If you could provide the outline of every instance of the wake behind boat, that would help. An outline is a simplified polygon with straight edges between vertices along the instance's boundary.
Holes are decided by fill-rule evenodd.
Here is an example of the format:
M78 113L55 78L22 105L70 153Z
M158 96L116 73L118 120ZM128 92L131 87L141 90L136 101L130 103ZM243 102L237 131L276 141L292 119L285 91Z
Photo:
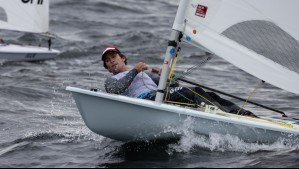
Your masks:
M48 50L50 49L44 47L28 46L24 46L9 44L0 44L0 60L3 61L7 62L14 61L37 61L42 60L55 59L55 58L60 52L60 51L53 49Z

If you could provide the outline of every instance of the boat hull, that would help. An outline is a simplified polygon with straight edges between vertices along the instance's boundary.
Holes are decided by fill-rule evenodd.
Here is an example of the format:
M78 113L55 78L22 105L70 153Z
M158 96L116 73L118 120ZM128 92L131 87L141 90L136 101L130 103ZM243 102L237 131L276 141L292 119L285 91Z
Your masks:
M43 47L27 46L23 46L7 44L1 44L0 47L0 60L3 61L9 62L16 61L37 61L44 60L55 59L55 58L60 52L57 50L52 49L50 50L47 48Z
M109 138L121 141L135 141L165 139L178 138L183 135L186 131L191 131L198 134L208 136L213 133L217 133L223 135L227 135L236 136L245 142L270 144L280 140L288 144L299 144L299 126L295 124L285 123L255 118L247 117L226 113L209 113L155 102L139 99L130 98L122 96L90 91L71 87L67 87L67 90L72 92L73 97L85 123L89 129L98 134Z

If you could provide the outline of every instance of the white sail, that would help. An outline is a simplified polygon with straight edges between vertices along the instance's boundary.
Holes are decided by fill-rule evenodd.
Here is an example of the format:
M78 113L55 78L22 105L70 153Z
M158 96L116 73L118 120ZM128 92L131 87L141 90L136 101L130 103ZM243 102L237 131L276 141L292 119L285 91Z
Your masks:
M48 32L49 26L49 0L0 0L0 29L4 29L11 30L27 32L42 33Z
M299 94L299 23L296 18L299 14L298 8L299 4L299 0L181 0L179 10L173 28L174 30L181 31L186 36L186 40L194 44L202 46L210 51L249 73L271 84L293 93Z

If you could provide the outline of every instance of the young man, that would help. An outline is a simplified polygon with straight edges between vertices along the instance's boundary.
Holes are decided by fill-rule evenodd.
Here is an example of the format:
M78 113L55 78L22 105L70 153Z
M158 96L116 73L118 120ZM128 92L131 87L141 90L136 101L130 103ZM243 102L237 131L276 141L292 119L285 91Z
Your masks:
M105 88L108 93L118 94L130 97L146 99L151 100L155 100L156 92L158 88L159 76L143 72L149 68L145 63L141 62L137 63L132 70L128 70L127 63L127 57L120 52L116 47L107 47L102 54L102 58L104 66L113 76L106 79L105 84ZM216 106L222 110L228 112L243 115L252 116L257 117L249 111L242 109L238 106L227 100L223 99L216 94L211 92L206 92L202 89L198 87L192 88L182 87L176 86L172 86L168 91L166 96L168 101L178 102L183 103L197 105L211 105Z

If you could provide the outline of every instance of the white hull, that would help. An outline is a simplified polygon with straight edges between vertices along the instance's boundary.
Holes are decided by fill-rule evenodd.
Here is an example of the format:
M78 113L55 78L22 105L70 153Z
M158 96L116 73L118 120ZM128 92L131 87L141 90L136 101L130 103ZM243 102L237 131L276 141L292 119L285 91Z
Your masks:
M181 136L183 128L187 128L196 133L207 136L212 133L216 133L226 135L236 136L246 142L257 143L274 143L282 138L286 143L295 144L299 143L299 126L290 122L278 122L262 119L241 116L225 113L208 113L190 109L139 99L130 98L122 96L90 91L71 87L67 87L66 90L71 91L80 112L85 123L89 129L98 134L109 138L121 141L134 141L176 138Z
M12 61L37 61L44 60L55 59L55 58L60 52L57 50L51 49L50 51L49 49L44 47L28 46L24 46L8 44L0 44L0 60L3 61L11 62Z

